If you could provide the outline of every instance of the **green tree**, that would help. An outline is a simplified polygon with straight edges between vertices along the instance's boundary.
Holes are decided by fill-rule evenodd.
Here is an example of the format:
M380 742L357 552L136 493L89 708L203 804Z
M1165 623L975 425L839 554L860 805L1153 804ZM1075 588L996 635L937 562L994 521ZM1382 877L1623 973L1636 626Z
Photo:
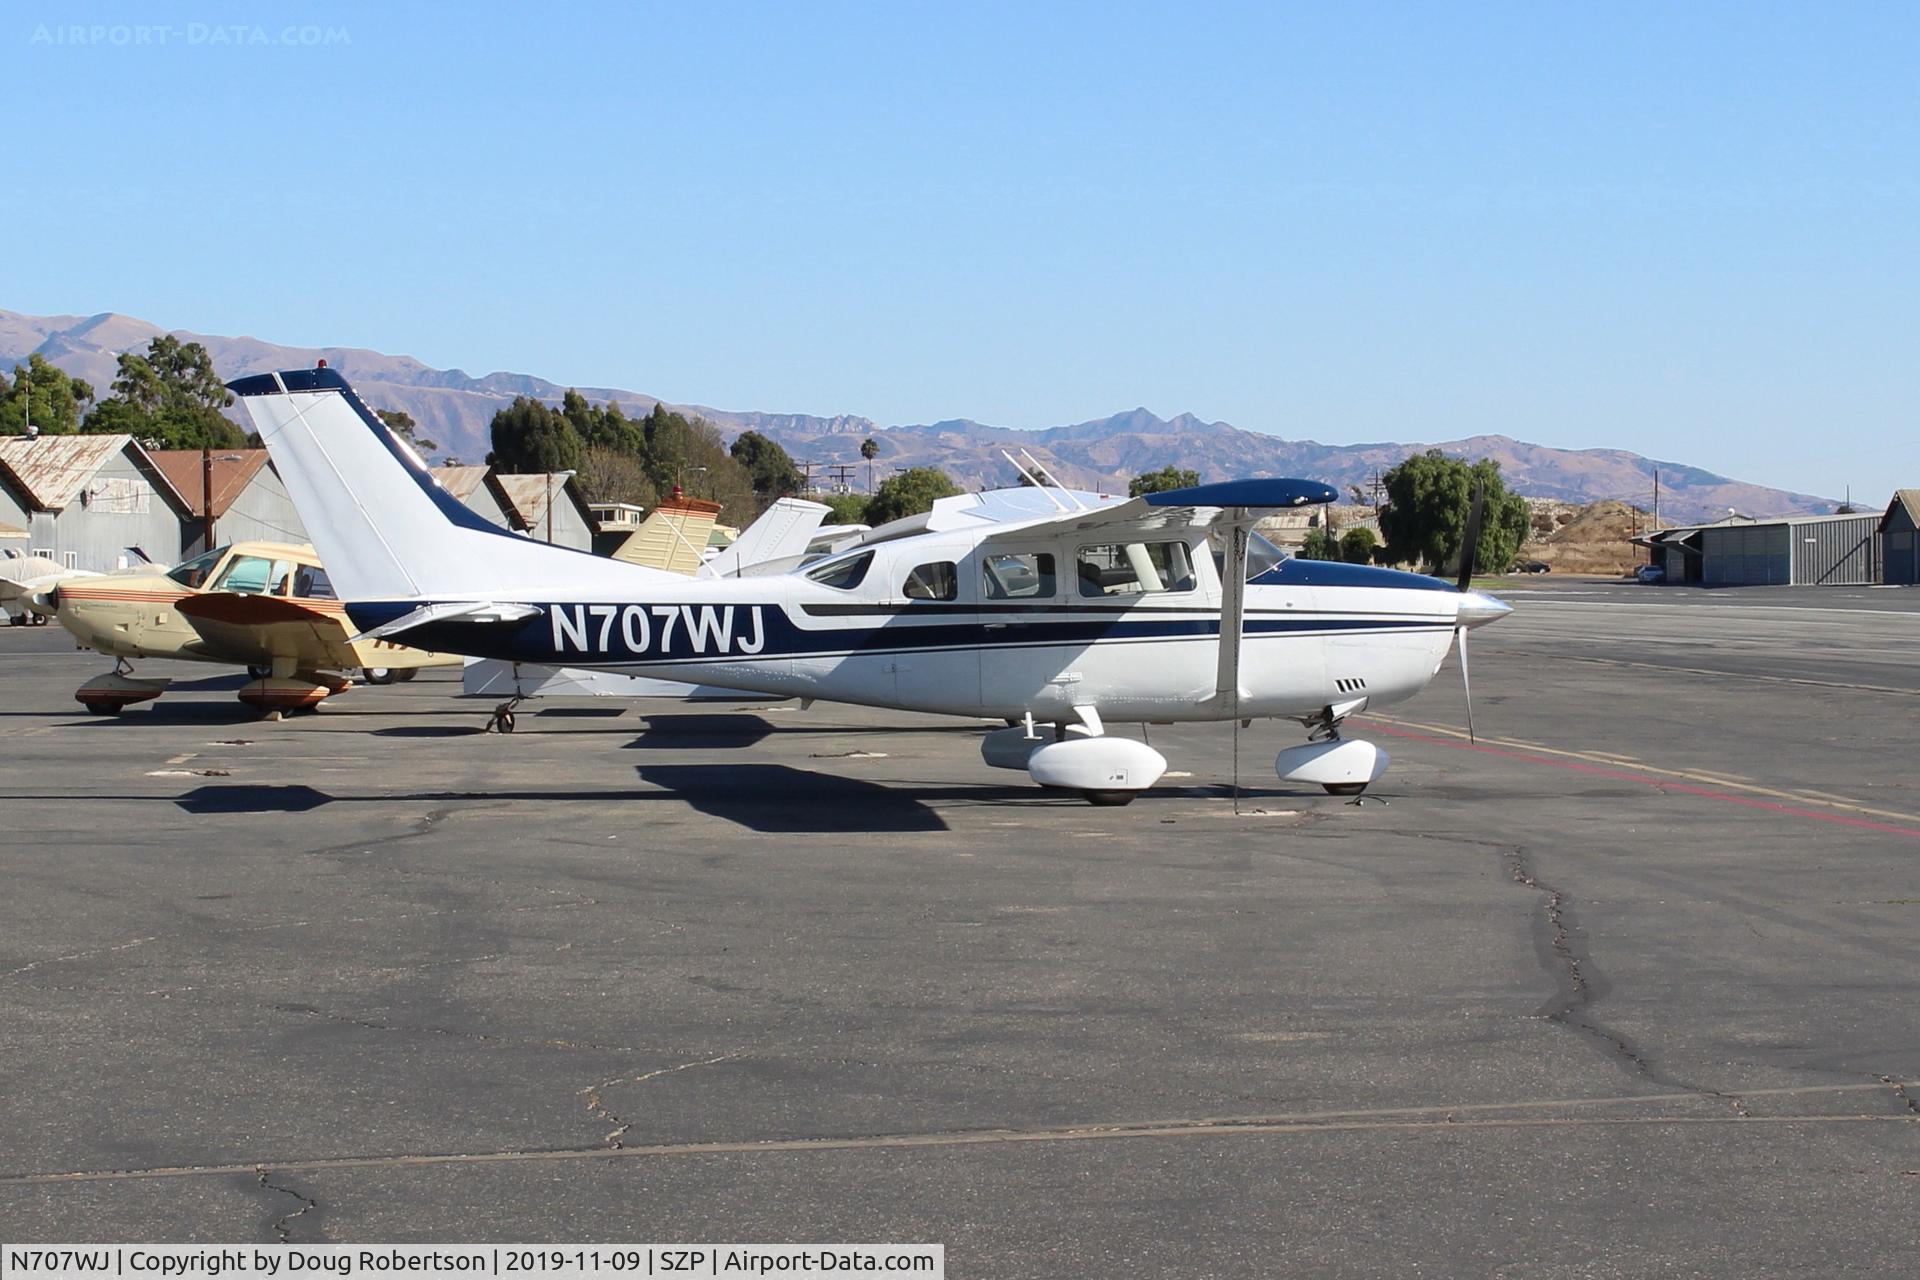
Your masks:
M1374 533L1368 528L1355 526L1339 537L1339 558L1349 563L1365 565L1371 563L1377 543Z
M1135 497L1197 486L1200 482L1199 473L1169 464L1156 471L1140 473L1129 482L1129 497Z
M118 373L112 385L113 395L89 412L82 429L89 433L125 433L156 442L163 448L235 448L245 446L245 435L222 413L234 400L213 368L209 353L198 343L184 343L169 333L153 337L145 354L126 353L118 356Z
M873 478L873 462L877 457L880 451L880 446L875 438L869 437L862 441L859 452L861 457L867 462L867 490L870 495L874 490Z
M733 443L729 451L730 457L744 468L750 478L753 488L763 503L798 492L803 482L799 469L784 449L776 442L757 432L749 430L742 433Z
M438 442L419 434L417 423L409 414L401 410L377 410L376 414L383 423L424 458L440 449Z
M487 457L487 464L505 473L544 473L578 469L583 446L580 437L563 413L539 401L522 396L495 414L490 427L493 448Z
M833 494L820 499L831 511L823 520L824 525L845 525L869 523L866 513L871 498L855 494Z
M1338 544L1332 534L1324 527L1316 526L1309 529L1305 535L1299 555L1299 559L1328 561L1341 559Z
M79 432L86 405L94 399L93 387L83 380L73 378L35 352L30 355L25 365L15 365L12 379L0 373L0 435L23 434L29 422L40 432L48 434L71 434Z
M1527 534L1529 519L1525 499L1506 490L1496 460L1483 459L1473 464L1430 450L1406 459L1383 476L1389 503L1379 516L1389 561L1419 563L1436 574L1457 563L1476 481L1486 485L1481 534L1474 566L1476 572L1495 572L1509 564Z
M916 467L896 474L882 481L866 507L866 522L876 526L898 519L930 510L937 499L957 495L962 492L946 474L931 467Z

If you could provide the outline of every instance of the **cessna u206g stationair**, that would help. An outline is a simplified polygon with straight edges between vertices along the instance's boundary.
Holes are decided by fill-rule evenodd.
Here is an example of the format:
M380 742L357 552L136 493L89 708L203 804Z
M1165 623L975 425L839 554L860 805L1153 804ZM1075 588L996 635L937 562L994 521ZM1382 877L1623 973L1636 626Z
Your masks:
M1429 683L1456 636L1510 612L1499 600L1434 579L1392 570L1281 558L1251 532L1260 512L1333 500L1334 490L1306 480L1254 480L1205 485L1128 500L1093 498L1048 485L943 500L932 512L871 530L852 546L786 575L696 580L512 536L477 517L437 485L419 458L383 426L337 372L324 368L244 377L229 386L242 399L361 635L470 656L620 671L779 696L1007 720L983 742L985 760L1104 803L1124 803L1159 779L1167 761L1144 742L1105 734L1108 723L1295 718L1310 730L1310 741L1279 754L1280 777L1355 794L1385 772L1386 753L1338 730L1355 711L1408 699ZM1216 563L1212 534L1226 547Z

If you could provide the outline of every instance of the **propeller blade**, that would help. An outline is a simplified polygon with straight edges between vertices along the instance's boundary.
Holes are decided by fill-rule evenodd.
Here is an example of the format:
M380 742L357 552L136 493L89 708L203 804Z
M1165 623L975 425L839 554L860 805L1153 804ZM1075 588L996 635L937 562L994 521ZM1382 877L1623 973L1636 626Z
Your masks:
M1457 626L1456 632L1465 699L1470 742L1477 744L1477 738L1475 734L1468 654L1467 627Z
M1484 480L1476 483L1463 536L1457 582L1457 589L1463 593L1467 590L1474 570L1481 530L1485 491Z

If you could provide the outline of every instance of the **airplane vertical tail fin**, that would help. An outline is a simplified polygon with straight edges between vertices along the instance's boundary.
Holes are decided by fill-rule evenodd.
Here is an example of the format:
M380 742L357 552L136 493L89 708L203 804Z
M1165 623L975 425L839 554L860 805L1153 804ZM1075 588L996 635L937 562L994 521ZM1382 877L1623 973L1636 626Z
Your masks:
M744 576L751 573L782 572L796 564L804 554L830 508L823 504L790 497L778 499L724 551L706 566L711 575L719 577Z
M230 383L262 438L337 592L346 600L527 597L588 585L602 589L624 577L635 583L659 582L666 575L531 540L486 521L441 487L419 457L378 419L336 370L322 368L256 375Z

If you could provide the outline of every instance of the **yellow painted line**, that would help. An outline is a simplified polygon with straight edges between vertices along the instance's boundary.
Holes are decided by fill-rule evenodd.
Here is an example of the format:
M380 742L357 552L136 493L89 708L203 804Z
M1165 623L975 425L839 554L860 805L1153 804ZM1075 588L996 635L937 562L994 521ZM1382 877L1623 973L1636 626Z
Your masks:
M1524 744L1524 749L1575 760L1633 770L1657 776L1704 784L1780 800L1841 810L1866 816L1920 824L1920 814L1868 806L1855 799L1818 792L1772 788L1697 771L1671 768L1593 753ZM1470 736L1463 730L1372 713L1356 718L1373 719L1385 724L1468 741ZM1490 745L1497 740L1483 739Z

